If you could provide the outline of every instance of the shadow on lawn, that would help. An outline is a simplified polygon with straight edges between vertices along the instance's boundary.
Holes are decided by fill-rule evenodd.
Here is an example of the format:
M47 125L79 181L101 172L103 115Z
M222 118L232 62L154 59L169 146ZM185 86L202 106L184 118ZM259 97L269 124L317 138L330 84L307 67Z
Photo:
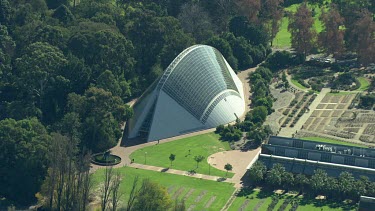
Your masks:
M330 208L340 208L343 210L354 210L358 207L357 203L351 203L342 201L328 200L321 200L313 198L308 196L304 196L304 197L300 199L298 204L302 206L311 204L315 207L321 208L322 207L327 206Z

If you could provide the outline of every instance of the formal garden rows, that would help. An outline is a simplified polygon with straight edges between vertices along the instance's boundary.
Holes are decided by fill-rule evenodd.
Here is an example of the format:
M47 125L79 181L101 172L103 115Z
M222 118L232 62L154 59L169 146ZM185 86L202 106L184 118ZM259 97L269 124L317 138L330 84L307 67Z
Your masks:
M137 176L141 179L147 178L152 181L158 183L166 188L166 191L173 202L176 200L184 200L186 210L219 210L223 207L234 191L233 184L199 179L185 176L139 169L128 167L124 167L118 169L123 178L121 183L119 192L123 194L120 200L120 207L125 206L128 199L131 187L135 177ZM104 170L102 168L93 174L93 186L95 190L100 190L102 183L104 174Z
M316 96L313 92L308 92L306 93L300 92L296 94L296 98L295 99L291 101L290 105L285 109L283 109L282 113L285 117L281 119L280 118L281 127L294 127L294 126L298 121L303 114L307 112L309 108L308 108L311 103L312 103Z

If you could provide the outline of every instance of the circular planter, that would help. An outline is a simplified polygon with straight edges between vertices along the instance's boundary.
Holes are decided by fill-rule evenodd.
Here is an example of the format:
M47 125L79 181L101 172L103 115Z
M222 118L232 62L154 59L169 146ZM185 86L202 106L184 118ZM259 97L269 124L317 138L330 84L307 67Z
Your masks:
M106 155L103 155L106 153L98 153L91 156L91 162L97 165L108 166L116 165L120 163L121 162L121 158L119 156L110 154Z

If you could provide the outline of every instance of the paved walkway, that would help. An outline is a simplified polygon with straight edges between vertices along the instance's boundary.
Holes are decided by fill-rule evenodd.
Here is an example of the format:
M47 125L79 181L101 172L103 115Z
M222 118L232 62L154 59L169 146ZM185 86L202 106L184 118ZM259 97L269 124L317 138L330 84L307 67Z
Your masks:
M137 163L133 163L128 166L135 168L149 170L167 173L179 175L182 175L196 178L208 180L216 181L221 177L216 176L200 174L196 173L194 174L190 174L186 171L173 169L160 167L147 165ZM228 181L227 181L225 182L230 182Z
M309 108L309 112L302 115L300 119L298 121L293 128L286 127L281 129L281 130L278 135L284 137L293 137L297 130L298 131L302 129L302 127L310 116L320 103L326 94L330 92L332 90L329 88L323 88L316 98L314 100L310 105Z
M225 171L224 167L227 163L231 164L233 168L231 172L235 174L233 177L228 179L227 182L230 182L235 183L235 187L239 187L238 188L242 187L241 180L242 178L245 174L247 170L247 167L252 160L257 156L260 150L260 148L252 150L246 151L235 150L229 151L218 152L212 155L208 158L208 163L215 168Z
M244 93L245 103L246 107L245 108L245 112L241 119L242 121L246 115L246 114L250 109L250 102L251 104L250 95L250 85L248 79L248 74L255 71L257 67L253 67L255 68L250 68L246 70L242 71L236 75L238 76L238 77L241 81L243 85L243 89Z

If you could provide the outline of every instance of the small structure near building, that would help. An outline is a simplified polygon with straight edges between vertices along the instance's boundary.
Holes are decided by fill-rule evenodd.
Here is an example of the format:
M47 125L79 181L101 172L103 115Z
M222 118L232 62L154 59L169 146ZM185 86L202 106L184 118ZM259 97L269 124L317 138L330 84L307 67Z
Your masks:
M361 196L360 199L358 210L359 211L373 211L375 208L375 198L373 197Z

